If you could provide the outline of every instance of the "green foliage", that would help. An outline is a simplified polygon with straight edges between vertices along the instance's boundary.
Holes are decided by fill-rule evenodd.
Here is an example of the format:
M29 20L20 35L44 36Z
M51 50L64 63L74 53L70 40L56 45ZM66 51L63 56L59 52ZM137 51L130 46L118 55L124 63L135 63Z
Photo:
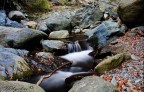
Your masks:
M26 5L26 6L28 6L23 8L27 8L33 11L39 11L44 12L42 11L47 11L51 8L50 7L48 0L22 0L22 3Z

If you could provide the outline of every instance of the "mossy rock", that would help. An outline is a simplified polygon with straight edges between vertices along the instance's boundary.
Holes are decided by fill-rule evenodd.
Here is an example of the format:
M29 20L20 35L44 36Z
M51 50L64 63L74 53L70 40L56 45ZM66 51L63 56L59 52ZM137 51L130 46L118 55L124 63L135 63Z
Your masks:
M108 71L110 71L110 70L115 68L119 66L125 61L128 59L130 59L130 55L129 55L125 53L121 53L114 56L110 57L109 57L106 59L105 59L95 67L95 71L101 74L103 74Z

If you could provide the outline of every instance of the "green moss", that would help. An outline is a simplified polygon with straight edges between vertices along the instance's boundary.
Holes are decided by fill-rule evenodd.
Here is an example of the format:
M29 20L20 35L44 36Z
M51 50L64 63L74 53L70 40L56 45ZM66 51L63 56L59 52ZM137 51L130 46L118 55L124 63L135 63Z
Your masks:
M27 2L25 2L28 7L27 8L32 10L33 11L47 11L51 8L50 7L48 0L27 0Z
M4 76L0 75L0 80L5 80Z
M20 66L24 66L22 67L26 69L25 70L24 72L24 69L23 69L19 67L19 69L17 66L17 71L21 72L21 74L17 74L17 72L13 74L13 79L17 79L29 76L30 75L32 75L33 71L32 70L27 68L27 64L25 63L19 62Z

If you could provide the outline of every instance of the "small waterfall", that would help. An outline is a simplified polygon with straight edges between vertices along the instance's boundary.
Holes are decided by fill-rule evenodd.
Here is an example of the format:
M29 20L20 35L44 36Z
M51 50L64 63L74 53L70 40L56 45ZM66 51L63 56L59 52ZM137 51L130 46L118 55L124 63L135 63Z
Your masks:
M76 42L72 42L67 44L68 52L69 53L82 51L80 44L79 45L78 41L74 41Z
M90 47L88 43L86 42L88 41L83 40L81 41L77 41L68 43L67 45L68 53L77 52L79 52L83 50L89 50L93 48L91 47Z

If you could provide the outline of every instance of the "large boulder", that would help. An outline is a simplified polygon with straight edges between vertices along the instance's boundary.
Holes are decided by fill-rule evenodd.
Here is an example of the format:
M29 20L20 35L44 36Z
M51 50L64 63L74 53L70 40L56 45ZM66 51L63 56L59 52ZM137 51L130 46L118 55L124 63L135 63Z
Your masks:
M74 83L73 87L67 92L118 92L117 88L115 86L99 77L95 76L87 76L89 77L85 77L81 80L76 82L77 83Z
M9 27L0 26L0 44L4 46L8 46L8 45L5 40L5 37L9 34L11 34L20 30L21 30L21 28L17 28ZM1 17L0 16L0 18L1 18Z
M127 29L124 25L121 25L116 22L110 21L104 21L104 22L95 28L90 31L85 32L85 35L89 37L89 40L91 40L91 38L98 38L98 45L100 46L104 46L108 43L114 40L122 35L124 35L124 34Z
M144 0L121 0L118 8L118 12L117 10L119 16L123 23L127 25L129 27L133 27L137 26L144 25L144 21L143 23L144 19L143 15L144 17L144 11L143 13L144 7Z
M42 88L34 84L26 83L27 82L15 81L4 81L0 80L0 92L45 92Z
M48 38L48 36L44 33L40 31L36 30L28 29L22 29L22 30L15 32L6 36L5 39L7 43L10 47L19 48L24 48L28 49L33 48L38 45L39 45L41 40L44 39Z
M21 57L15 54L8 52L0 52L0 71L1 69L0 74L1 78L3 77L5 79L17 79L22 78L28 76L32 74L32 71L29 67L26 61Z
M75 13L75 11L69 10L65 10L63 11L59 11L50 13L47 17L49 18L47 18L45 23L41 23L38 27L37 29L41 30L42 28L42 32L43 31L47 33L51 32L52 31L67 30L71 30L71 21L72 17ZM45 25L46 23L47 27L46 29Z
M102 11L97 7L93 6L95 7L88 6L83 8L82 8L76 12L75 16L73 16L72 21L71 23L73 27L79 26L79 27L83 29L86 28L90 27L90 26L95 24L95 22L101 20L101 19L103 15Z

